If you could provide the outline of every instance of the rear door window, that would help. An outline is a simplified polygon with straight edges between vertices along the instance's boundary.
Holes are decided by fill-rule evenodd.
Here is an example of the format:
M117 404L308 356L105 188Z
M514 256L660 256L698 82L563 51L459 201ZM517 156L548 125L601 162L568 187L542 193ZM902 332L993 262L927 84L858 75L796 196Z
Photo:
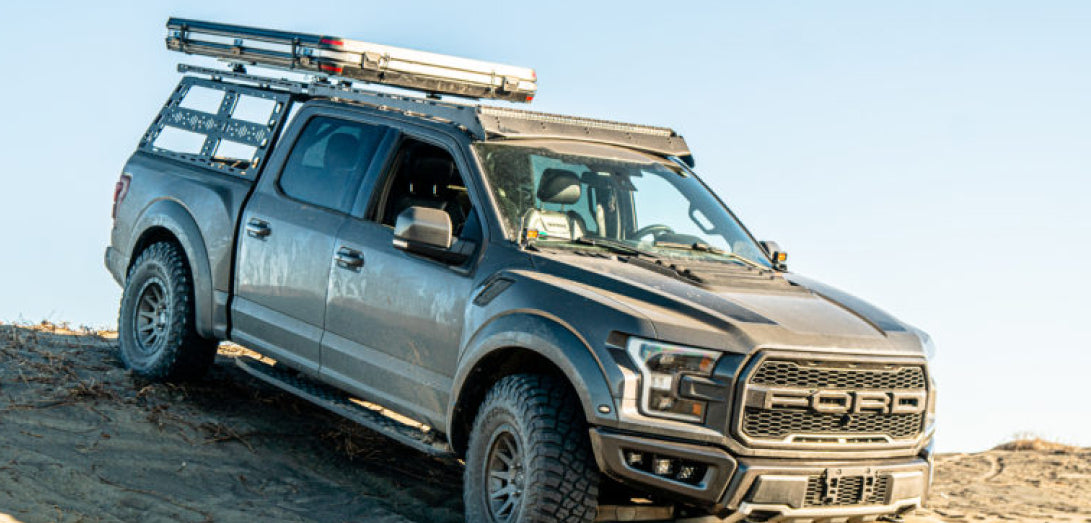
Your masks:
M297 140L282 171L278 183L281 191L289 197L310 204L342 212L347 212L355 195L355 187L371 163L380 144L388 129L384 127L326 117L316 117L309 121Z

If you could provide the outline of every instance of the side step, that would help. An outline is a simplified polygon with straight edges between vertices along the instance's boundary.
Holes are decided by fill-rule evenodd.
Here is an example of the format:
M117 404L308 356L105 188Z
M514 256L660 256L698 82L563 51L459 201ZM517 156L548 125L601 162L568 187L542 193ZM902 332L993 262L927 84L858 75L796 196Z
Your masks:
M673 506L631 505L599 505L595 521L596 523L601 522L661 522L673 519L675 515Z
M242 370L264 382L284 390L408 446L433 456L442 457L453 457L454 453L448 444L433 431L420 429L397 421L375 409L369 408L354 401L351 396L340 390L305 376L293 370L267 364L250 357L240 356L235 358L235 362Z

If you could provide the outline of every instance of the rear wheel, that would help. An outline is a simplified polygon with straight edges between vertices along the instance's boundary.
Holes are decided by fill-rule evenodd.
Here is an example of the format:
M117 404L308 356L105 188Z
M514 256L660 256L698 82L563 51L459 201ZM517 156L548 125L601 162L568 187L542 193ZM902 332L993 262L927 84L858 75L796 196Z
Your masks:
M199 377L206 371L213 360L217 343L196 334L192 280L181 250L173 243L159 242L142 251L128 274L119 312L118 329L120 356L126 367L143 377L155 380L179 380Z
M502 378L488 393L479 410L470 435L465 467L464 498L467 522L513 523L592 522L596 513L599 475L592 453L586 424L574 393L567 384L553 377L521 374Z

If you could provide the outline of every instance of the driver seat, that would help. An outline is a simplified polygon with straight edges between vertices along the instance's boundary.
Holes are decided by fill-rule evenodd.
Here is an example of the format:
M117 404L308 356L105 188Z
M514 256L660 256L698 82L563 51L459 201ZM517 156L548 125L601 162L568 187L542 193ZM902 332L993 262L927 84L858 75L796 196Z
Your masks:
M582 189L579 176L569 170L554 168L550 168L543 171L536 194L540 202L561 205L571 205L579 201L582 194ZM586 235L587 229L585 221L574 211L555 211L537 210L527 223L529 227L544 230L547 234L562 236L569 240L577 239Z
M466 212L456 193L448 185L458 180L455 165L450 158L424 156L413 159L405 177L400 181L403 185L401 189L402 195L394 204L394 216L409 207L420 206L443 210L450 215L453 231L457 236L466 220Z

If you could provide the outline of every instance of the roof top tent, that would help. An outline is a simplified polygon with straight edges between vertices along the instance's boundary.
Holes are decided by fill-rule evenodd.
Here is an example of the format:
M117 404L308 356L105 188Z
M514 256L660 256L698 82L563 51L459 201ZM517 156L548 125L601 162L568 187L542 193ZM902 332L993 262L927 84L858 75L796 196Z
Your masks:
M440 94L449 94L475 98L488 98L519 102L532 102L537 88L534 69L449 56L335 37L175 18L167 21L167 47L171 50L214 57L233 62L337 76L350 79L390 85Z
M167 23L166 44L169 50L217 58L228 63L314 74L319 78L305 82L248 74L242 66L225 70L181 64L178 72L206 75L216 81L231 81L308 97L339 99L404 112L452 123L480 139L499 138L567 138L624 146L660 155L677 157L692 166L693 159L684 138L667 128L535 112L503 107L472 105L437 100L439 94L527 103L533 100L537 88L535 71L531 69L393 47L342 38L193 20L170 18ZM429 94L428 98L408 96L356 88L351 84L355 81L390 85Z

